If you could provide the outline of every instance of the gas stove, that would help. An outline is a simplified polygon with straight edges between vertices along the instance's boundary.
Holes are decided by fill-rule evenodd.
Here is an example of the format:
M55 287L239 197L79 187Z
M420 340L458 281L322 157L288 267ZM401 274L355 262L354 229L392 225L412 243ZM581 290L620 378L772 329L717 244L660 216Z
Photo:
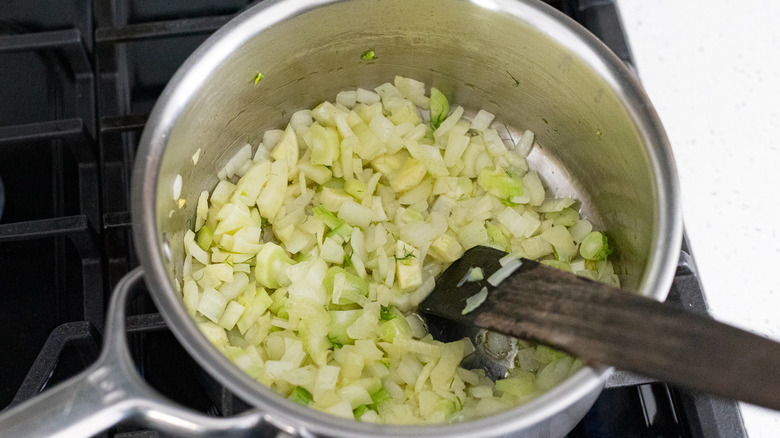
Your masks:
M80 0L74 1L38 0L23 2L11 1L0 3L0 191L0 352L0 409L17 404L85 369L98 356L110 292L122 276L138 264L133 247L129 209L130 180L137 144L146 119L159 93L184 59L213 32L251 4L245 0ZM615 372L597 403L568 437L746 437L736 403L694 393L623 372ZM201 370L167 329L148 296L143 295L131 303L127 334L138 371L150 385L175 402L214 416L233 415L249 408ZM633 71L630 50L613 0L548 0L549 4L576 20L604 41ZM692 255L684 240L668 302L704 314L706 305ZM114 437L147 437L161 434L122 423L102 435Z

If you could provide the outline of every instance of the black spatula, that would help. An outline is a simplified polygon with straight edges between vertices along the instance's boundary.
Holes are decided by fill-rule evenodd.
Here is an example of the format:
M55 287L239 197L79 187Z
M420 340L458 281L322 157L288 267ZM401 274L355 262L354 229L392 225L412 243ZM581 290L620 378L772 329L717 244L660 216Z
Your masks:
M522 265L495 288L486 281L500 267L499 260L507 253L486 247L475 247L466 252L462 258L451 265L437 280L435 289L420 305L421 312L465 324L469 324L515 337L534 340L559 348L587 362L606 364L674 384L775 409L780 409L780 344L753 334L671 306L529 260L521 259ZM489 292L484 302L471 312L463 313L468 298L478 293L485 286ZM471 267L481 267L484 272L484 281L462 281Z

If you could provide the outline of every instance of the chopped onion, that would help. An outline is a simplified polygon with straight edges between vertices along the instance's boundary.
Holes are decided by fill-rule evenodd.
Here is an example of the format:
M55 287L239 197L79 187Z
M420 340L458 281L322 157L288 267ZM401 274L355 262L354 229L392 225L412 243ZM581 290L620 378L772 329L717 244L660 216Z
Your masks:
M509 276L518 268L522 265L523 261L519 259L515 259L507 263L497 270L487 279L488 283L495 287L499 285L502 282Z
M572 198L547 198L540 176L529 169L524 158L533 146L534 134L526 130L511 152L493 127L495 116L482 109L470 120L437 89L428 98L424 83L400 76L375 88L345 90L337 94L335 103L323 102L314 108L294 112L286 128L265 131L253 157L250 144L242 145L218 173L216 187L199 195L192 229L183 234L184 260L176 284L184 304L206 337L249 375L299 404L360 421L390 423L462 421L497 412L527 401L579 369L583 364L552 350L502 336L483 336L486 351L516 363L508 378L492 383L482 371L461 369L461 360L476 349L469 339L444 344L434 340L414 309L435 287L435 277L473 245L489 245L509 252L487 283L496 286L521 265L520 256L616 285L620 283L610 262L605 259L610 250L605 237L579 216ZM488 297L486 287L466 301L463 315L473 311ZM459 283L485 280L481 268L471 268ZM175 177L173 199L183 207L181 175ZM195 166L200 156L200 149L191 157Z
M178 200L180 196L182 187L182 176L179 174L177 174L174 180L173 187L173 198L174 200Z
M462 314L467 314L471 312L477 308L486 300L488 293L487 287L483 287L479 292L466 299L466 305L462 311Z

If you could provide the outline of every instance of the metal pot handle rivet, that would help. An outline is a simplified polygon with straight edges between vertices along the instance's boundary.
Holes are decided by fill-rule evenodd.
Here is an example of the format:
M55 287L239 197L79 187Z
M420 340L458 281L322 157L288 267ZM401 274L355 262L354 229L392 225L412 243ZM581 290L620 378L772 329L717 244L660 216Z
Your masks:
M257 427L267 423L264 414L256 409L237 416L222 418L210 417L173 403L156 392L139 376L133 365L126 341L125 306L135 284L142 280L143 274L139 267L124 276L116 287L110 304L103 350L97 361L83 372L27 401L0 414L0 436L53 437L92 436L105 430L122 421L130 421L171 435L236 437L249 436L257 431Z

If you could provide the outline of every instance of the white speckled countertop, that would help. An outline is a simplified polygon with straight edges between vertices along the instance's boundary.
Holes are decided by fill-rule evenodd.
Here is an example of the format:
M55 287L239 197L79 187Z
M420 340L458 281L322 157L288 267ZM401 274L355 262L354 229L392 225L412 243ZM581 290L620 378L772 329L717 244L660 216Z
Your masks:
M684 221L711 313L719 319L780 341L780 231L780 204L774 198L780 184L780 81L780 2L773 0L697 0L684 2L675 0L617 0L618 5L641 80L667 131L677 163L681 186ZM780 413L742 404L741 408L747 432L751 438L780 437Z

